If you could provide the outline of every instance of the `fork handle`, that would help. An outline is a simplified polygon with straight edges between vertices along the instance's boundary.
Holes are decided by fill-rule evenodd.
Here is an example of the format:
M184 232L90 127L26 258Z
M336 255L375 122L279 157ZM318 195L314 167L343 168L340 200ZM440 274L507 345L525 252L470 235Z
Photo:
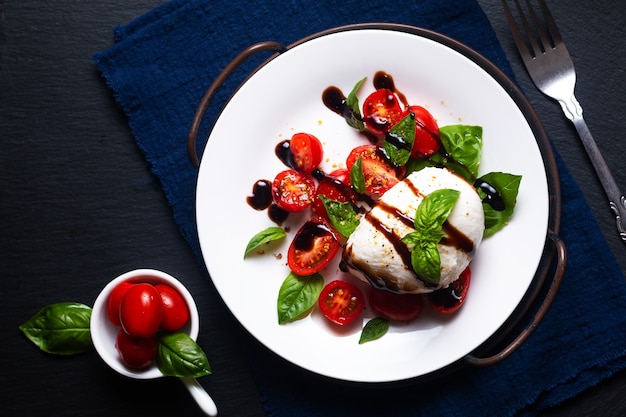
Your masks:
M609 200L609 204L616 217L616 224L621 240L626 243L626 197L620 191L586 123L582 115L582 108L574 95L572 95L569 101L559 101L564 112L567 118L572 121L576 129L598 177Z

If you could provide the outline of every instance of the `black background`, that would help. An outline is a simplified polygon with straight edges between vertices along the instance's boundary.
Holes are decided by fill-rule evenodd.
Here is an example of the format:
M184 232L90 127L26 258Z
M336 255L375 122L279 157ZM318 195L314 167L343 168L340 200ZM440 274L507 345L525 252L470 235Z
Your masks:
M253 341L237 324L201 273L201 269L173 221L171 211L131 135L125 119L92 62L91 55L112 45L112 26L126 23L161 3L156 0L43 1L39 0L0 0L0 275L2 354L0 410L4 416L96 415L202 415L181 384L172 379L138 381L122 378L106 367L94 351L73 357L59 357L42 353L22 336L17 327L44 305L62 301L76 301L91 305L105 282L126 271L144 267L164 270L180 278L194 295L203 319L199 340L210 358L215 374L200 381L214 397L223 416L258 416L265 415L243 349ZM624 101L626 54L624 43L625 11L621 1L585 0L550 3L576 65L578 76L577 96L585 111L585 117L621 189L626 190ZM626 272L626 248L617 236L613 215L573 128L563 116L559 106L541 95L531 84L516 53L498 1L480 0L511 62L521 86L540 116L549 135L578 181L622 270ZM626 415L626 372L622 372L545 415L598 415L611 416Z

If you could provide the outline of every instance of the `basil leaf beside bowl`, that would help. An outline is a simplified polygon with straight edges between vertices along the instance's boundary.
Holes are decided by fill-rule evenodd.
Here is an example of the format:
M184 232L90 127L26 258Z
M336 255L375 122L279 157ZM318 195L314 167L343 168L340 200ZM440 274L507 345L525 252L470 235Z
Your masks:
M46 306L23 324L19 328L29 339L43 351L53 354L70 355L84 352L91 348L92 344L90 333L90 320L92 311L91 307L76 302L63 302Z

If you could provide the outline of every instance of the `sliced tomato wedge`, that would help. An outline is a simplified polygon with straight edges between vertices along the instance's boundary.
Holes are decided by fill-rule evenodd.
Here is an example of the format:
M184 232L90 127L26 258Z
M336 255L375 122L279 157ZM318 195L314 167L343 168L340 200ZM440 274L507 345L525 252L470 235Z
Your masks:
M296 274L300 276L308 276L320 271L330 262L337 253L340 247L339 235L322 217L314 217L306 222L298 231L292 241L288 250L288 264L291 270Z
M295 133L290 140L290 151L292 156L293 168L300 172L309 174L321 164L323 157L323 148L319 139L312 135L307 133Z
M390 320L401 321L410 321L419 316L423 309L424 303L424 298L422 294L402 294L380 289L372 288L369 297L370 306L375 313Z
M379 134L384 134L402 118L403 110L396 95L390 90L382 88L375 91L367 97L363 103L363 120L367 127L373 132Z
M428 294L428 302L432 309L442 314L451 314L458 310L465 301L469 289L471 278L471 271L469 265L461 274L458 279L453 282L446 288L440 289Z
M330 173L328 176L337 180L346 185L350 185L350 175L349 171L345 168L338 168Z
M353 149L347 158L346 163L348 170L351 170L356 161L361 157L362 168L365 184L366 192L375 197L380 197L389 189L399 182L395 169L387 163L379 152L377 146L372 144L368 144L359 146Z
M355 320L360 314L364 307L364 296L358 287L346 281L339 280L335 280L326 285L323 289L319 297L318 302L319 307L324 316L334 323L341 325L345 325Z
M316 192L316 197L311 207L314 214L321 216L328 220L328 217L325 206L320 198L320 195L332 200L344 203L355 199L354 192L351 188L350 185L349 173L347 169L341 168L332 172L323 178L318 178L318 186Z
M310 206L315 197L315 184L313 180L310 176L301 173L292 169L288 169L277 174L272 184L272 194L274 202L282 209L289 212L298 212L303 210Z
M407 110L407 114L412 112L415 116L416 127L415 138L412 149L411 154L412 157L417 158L430 156L438 151L440 147L440 136L438 124L430 112L426 109L420 106L412 105Z

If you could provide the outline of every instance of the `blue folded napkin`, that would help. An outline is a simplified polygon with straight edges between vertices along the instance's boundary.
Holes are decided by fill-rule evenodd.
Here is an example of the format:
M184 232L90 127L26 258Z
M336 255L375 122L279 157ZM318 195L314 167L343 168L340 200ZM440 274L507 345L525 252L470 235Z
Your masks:
M205 90L222 69L244 48L259 41L272 40L285 45L322 30L351 23L372 22L402 23L432 29L461 41L480 52L512 77L511 69L486 17L473 0L377 1L297 1L173 0L136 19L128 25L115 27L115 43L110 49L95 54L94 59L121 107L127 115L135 139L159 180L182 233L201 261L195 223L195 189L197 172L188 161L185 143L192 116ZM484 368L468 367L447 377L424 384L395 387L357 387L320 379L284 362L261 347L254 346L251 361L266 410L270 416L443 416L530 415L574 396L626 366L626 283L579 189L561 160L557 158L563 194L561 236L568 248L569 264L560 292L545 319L528 341L508 359L497 365ZM226 83L211 104L198 138L206 138L212 122L236 87L267 55L262 54L246 62Z

